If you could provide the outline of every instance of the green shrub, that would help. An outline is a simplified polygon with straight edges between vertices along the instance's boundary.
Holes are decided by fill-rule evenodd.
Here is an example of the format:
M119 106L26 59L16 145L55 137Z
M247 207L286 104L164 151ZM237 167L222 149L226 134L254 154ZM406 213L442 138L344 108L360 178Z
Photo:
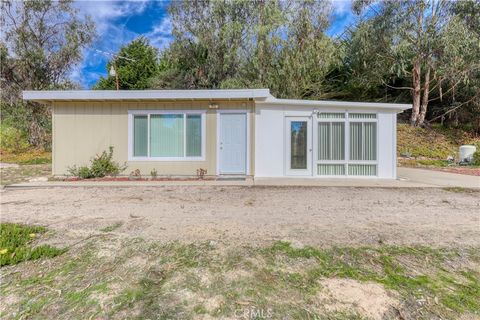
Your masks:
M99 178L107 176L115 176L126 169L126 165L121 165L117 162L112 160L113 156L113 147L110 145L108 153L105 151L93 158L91 161L90 167L86 166L77 167L75 166L68 168L68 172L74 176L84 179L95 178Z
M38 226L28 226L10 223L0 223L0 266L16 264L23 261L54 257L65 252L65 250L56 248L49 245L44 245L33 247L30 246L31 242L40 235L46 232L46 228Z
M14 153L18 153L28 148L29 146L26 133L14 127L4 124L0 124L0 149L4 152Z
M473 155L472 164L476 166L480 166L480 144L479 142L476 146L476 151Z

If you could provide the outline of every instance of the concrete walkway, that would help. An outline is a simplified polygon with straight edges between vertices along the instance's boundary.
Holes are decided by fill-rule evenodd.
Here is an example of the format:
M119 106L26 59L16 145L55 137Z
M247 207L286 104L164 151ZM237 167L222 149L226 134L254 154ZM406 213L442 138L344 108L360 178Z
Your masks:
M442 187L480 188L480 177L428 170L412 168L398 168L398 179L396 180L359 178L355 179L323 179L301 178L258 178L254 180L250 179L243 181L214 181L210 180L206 181L120 181L116 182L106 181L87 181L65 182L60 181L42 182L35 182L21 183L7 186L6 188L34 188L57 187L116 187L157 186L278 186L307 186L330 187L372 187L413 188L417 187L426 188L431 187L435 188Z

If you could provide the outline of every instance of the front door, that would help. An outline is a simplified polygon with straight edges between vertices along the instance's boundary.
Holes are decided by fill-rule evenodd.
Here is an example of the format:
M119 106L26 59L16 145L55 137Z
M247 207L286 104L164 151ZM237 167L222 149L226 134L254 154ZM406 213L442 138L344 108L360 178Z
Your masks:
M311 123L312 121L310 117L286 117L286 175L311 176L312 174L312 134L311 132L312 128Z
M219 148L219 174L246 174L247 152L247 113L220 113Z

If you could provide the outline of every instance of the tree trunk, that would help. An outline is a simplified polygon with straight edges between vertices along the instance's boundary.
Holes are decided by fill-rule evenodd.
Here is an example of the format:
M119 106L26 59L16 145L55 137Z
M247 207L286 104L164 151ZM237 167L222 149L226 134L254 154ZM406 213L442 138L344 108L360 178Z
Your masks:
M420 108L420 112L417 123L417 126L422 126L424 122L427 110L428 104L429 93L430 77L430 73L431 69L432 68L428 67L425 77L422 100Z
M420 76L421 70L420 63L418 60L414 62L412 73L413 79L413 104L411 116L410 120L410 124L413 126L417 126L417 124L419 116L421 100L421 83Z

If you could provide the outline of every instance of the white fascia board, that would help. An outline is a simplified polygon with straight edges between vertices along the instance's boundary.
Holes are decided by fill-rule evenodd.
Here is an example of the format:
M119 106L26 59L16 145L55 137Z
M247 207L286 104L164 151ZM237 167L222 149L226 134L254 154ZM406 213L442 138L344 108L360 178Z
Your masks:
M382 103L366 102L356 102L340 101L318 100L302 100L286 99L268 98L262 101L256 101L256 104L261 105L272 105L295 106L300 106L323 107L331 108L366 109L384 109L393 110L399 112L412 108L411 104Z
M23 91L23 99L31 101L54 101L61 100L65 101L84 100L198 100L221 100L244 99L266 99L271 97L269 89L230 89L228 90L118 90L78 90L56 91Z

